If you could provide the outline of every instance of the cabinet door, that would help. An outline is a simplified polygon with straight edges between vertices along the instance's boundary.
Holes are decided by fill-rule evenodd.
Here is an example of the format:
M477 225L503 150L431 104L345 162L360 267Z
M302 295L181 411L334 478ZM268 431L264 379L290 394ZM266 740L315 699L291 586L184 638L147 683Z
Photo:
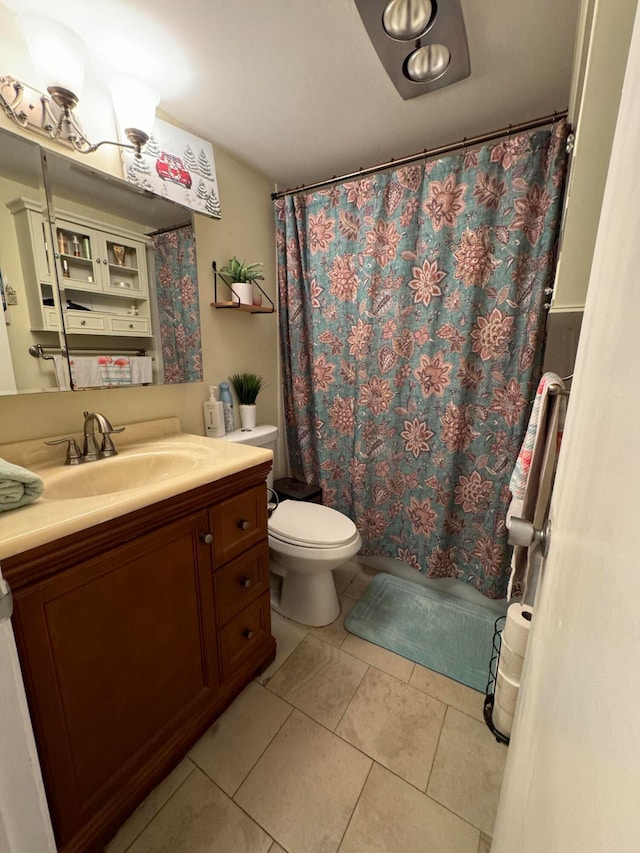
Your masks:
M146 297L148 292L145 246L142 242L123 237L100 233L100 242L103 268L102 273L103 291L125 296Z
M211 547L200 539L207 530L207 512L203 511L75 565L51 579L16 594L15 620L30 707L58 844L62 846L102 807L106 807L158 753L167 752L183 742L211 708L218 686L215 614L213 608Z
M61 279L66 287L72 287L79 290L90 291L98 291L102 289L102 272L99 242L97 234L94 230L68 220L56 219L55 231L56 247L56 254L60 267Z

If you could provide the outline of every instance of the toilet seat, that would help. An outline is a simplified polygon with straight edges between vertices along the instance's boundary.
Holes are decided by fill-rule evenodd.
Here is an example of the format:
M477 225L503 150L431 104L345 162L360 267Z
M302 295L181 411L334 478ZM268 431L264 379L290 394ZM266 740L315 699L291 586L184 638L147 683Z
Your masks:
M281 502L268 521L268 532L270 537L285 544L317 549L333 549L342 547L356 541L359 534L354 524L348 517L336 510L318 504L289 500Z

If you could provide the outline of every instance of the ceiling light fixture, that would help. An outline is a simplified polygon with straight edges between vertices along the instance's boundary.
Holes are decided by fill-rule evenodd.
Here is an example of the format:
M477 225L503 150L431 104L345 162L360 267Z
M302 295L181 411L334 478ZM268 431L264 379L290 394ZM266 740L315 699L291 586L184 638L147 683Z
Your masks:
M48 95L10 76L0 76L0 106L8 117L22 128L48 135L52 139L72 146L77 152L91 154L103 145L113 145L134 150L138 158L149 137L159 97L147 84L135 78L120 76L114 80L112 95L117 118L127 138L128 143L106 140L95 143L90 142L75 110L82 92L84 77L84 45L77 36L57 21L38 17L23 17L19 22L37 75L46 87Z
M470 76L470 65L466 33L460 0L355 0L359 13L371 40L388 74L401 96L406 100L444 87Z

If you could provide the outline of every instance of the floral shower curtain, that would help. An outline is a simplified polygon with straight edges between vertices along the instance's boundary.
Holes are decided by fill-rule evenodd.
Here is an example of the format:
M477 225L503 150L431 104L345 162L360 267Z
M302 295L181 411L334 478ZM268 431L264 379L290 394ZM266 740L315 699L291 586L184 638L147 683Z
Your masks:
M156 286L164 367L164 384L202 381L201 337L194 232L191 224L153 236L153 243L156 253Z
M275 201L286 427L293 477L321 483L324 502L350 515L362 534L364 554L396 557L430 577L459 577L493 599L505 596L509 556L505 520L510 495L508 483L524 433L541 366L545 317L545 288L552 286L565 168L566 123L546 129L438 160L415 164L307 194L290 195Z

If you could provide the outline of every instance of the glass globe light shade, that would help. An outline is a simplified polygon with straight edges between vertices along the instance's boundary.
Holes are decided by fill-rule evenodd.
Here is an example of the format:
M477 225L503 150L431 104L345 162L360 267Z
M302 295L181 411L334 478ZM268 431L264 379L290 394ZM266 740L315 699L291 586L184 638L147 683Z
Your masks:
M34 83L44 89L55 87L62 88L70 91L79 99L82 93L84 81L84 69L85 47L81 39L60 22L45 17L35 16L22 16L17 20L38 78Z
M117 75L112 78L110 86L114 107L115 115L122 130L134 128L150 135L155 119L155 111L160 99L158 94L145 82L137 78L124 75Z
M448 68L451 58L451 53L446 46L439 44L421 46L410 55L406 62L406 74L409 79L419 83L426 83L437 79L443 75Z
M383 26L387 34L392 38L403 41L419 38L427 29L432 16L433 8L430 0L389 0L383 12Z

